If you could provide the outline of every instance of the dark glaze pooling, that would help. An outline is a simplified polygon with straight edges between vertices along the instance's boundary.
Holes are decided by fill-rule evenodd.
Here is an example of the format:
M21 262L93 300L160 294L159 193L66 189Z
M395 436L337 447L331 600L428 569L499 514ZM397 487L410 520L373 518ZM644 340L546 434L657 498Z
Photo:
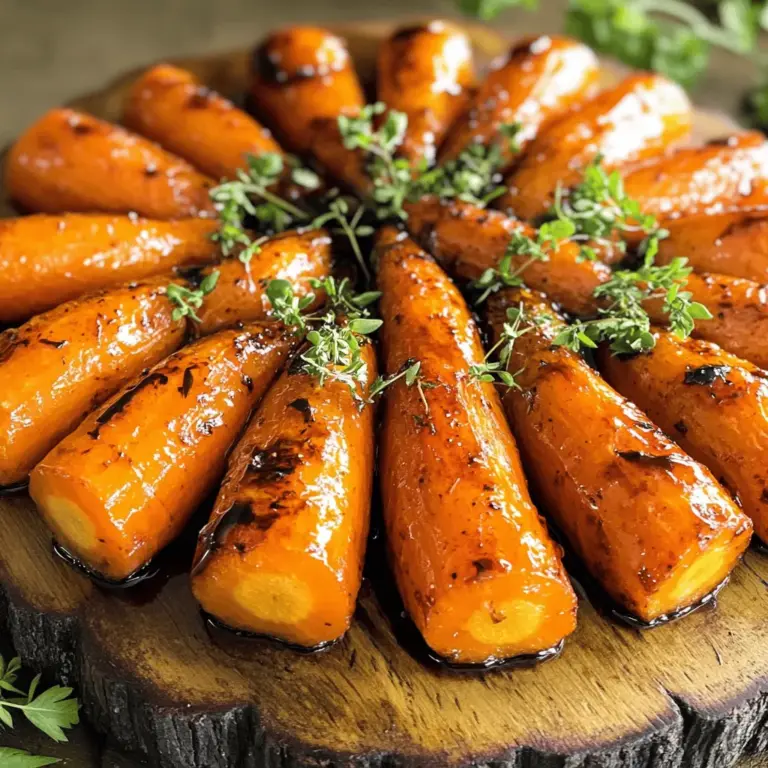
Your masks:
M99 436L99 431L102 426L108 423L117 415L121 413L130 403L137 394L147 387L157 383L161 386L167 384L168 378L165 374L157 372L149 375L144 378L137 384L128 390L120 397L100 414L97 420L98 426L88 434L96 440Z
M706 365L687 371L683 382L688 385L693 385L710 386L719 378L725 381L731 369L729 365Z
M17 483L0 487L0 497L7 496L16 495L26 491L28 487L28 480L24 480L24 481Z
M123 580L113 580L107 579L81 561L53 539L52 544L53 553L71 567L85 575L92 581L103 588L117 590L127 589L154 578L158 575L160 569L150 560Z

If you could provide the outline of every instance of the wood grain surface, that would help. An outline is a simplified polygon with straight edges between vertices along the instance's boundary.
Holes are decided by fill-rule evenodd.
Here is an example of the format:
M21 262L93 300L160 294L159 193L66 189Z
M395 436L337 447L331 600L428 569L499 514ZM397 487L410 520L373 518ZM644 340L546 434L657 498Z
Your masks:
M489 766L497 768L729 768L742 754L768 748L765 722L768 703L768 557L750 550L714 610L706 609L678 623L644 633L606 620L585 594L581 598L579 627L559 659L533 669L502 670L482 675L462 674L427 664L401 615L375 540L353 629L341 643L323 654L303 656L265 642L247 641L207 628L191 596L185 571L191 557L191 540L180 541L161 560L161 576L132 591L104 591L51 555L51 537L26 496L0 498L0 615L25 663L77 684L88 720L122 749L141 754L153 765L177 768L340 766ZM249 56L244 52L181 61L211 86L233 96L242 92ZM353 53L364 76L370 73L376 41L389 29L375 23L349 29ZM116 119L130 75L105 90L79 100L77 106L107 119ZM696 124L700 139L721 134L731 127L727 120L702 111ZM493 33L474 31L475 44L488 58L506 47Z

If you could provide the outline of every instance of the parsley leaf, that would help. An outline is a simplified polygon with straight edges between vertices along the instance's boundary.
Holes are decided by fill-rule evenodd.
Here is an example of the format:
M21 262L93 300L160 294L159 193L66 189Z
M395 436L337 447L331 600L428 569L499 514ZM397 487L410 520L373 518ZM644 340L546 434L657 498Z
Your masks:
M7 747L0 747L0 764L5 768L42 768L61 762L58 758L35 756L25 751Z

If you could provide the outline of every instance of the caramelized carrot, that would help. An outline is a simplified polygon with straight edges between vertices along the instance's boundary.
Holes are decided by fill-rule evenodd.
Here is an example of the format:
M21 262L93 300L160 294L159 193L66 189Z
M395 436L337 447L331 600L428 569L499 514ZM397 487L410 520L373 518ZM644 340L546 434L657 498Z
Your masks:
M657 74L637 74L627 78L615 87L602 92L579 108L551 124L529 145L515 170L507 180L509 192L497 200L499 209L513 211L523 219L534 219L545 213L553 203L555 191L559 185L566 190L581 181L583 168L600 155L604 168L609 169L653 157L688 135L691 124L691 105L684 91L676 84Z
M518 146L523 149L536 137L542 128L594 93L599 75L599 66L596 56L589 47L565 37L544 35L524 39L514 45L507 57L494 62L490 72L473 97L470 108L451 130L439 153L441 162L455 158L471 143L491 144L500 138L499 130L502 125L517 123L521 126L516 138ZM516 158L508 151L505 155L508 167Z
M203 270L202 277L215 270L219 272L219 277L214 289L206 298L198 314L201 322L195 326L198 333L205 335L240 322L247 322L266 319L271 304L266 295L267 284L274 279L288 280L293 286L295 295L302 297L310 293L321 294L311 284L311 279L323 279L330 274L332 258L330 236L323 230L309 230L302 232L296 231L284 233L267 241L248 263L244 264L235 258L227 260L216 266Z
M56 216L42 214L0 221L0 323L16 323L90 291L110 287L126 281L140 279L184 265L202 265L213 262L219 256L219 247L209 238L216 228L214 221L193 219L170 222L123 216L72 214Z
M325 118L336 119L339 114L354 114L365 103L362 90L344 41L322 28L296 26L272 34L263 42L254 55L250 95L254 108L275 131L282 144L291 151L304 152L309 150L313 143L314 121Z
M240 330L224 331L185 347L143 374L82 423L40 462L30 477L30 493L59 543L96 574L116 582L128 578L179 533L194 510L205 498L224 471L227 451L237 438L252 409L274 377L294 341L290 333L276 324L256 324Z
M210 521L201 533L192 574L192 589L204 610L229 626L307 647L314 647L339 639L350 626L360 585L367 536L374 460L373 406L359 407L346 383L330 380L320 386L315 378L293 370L285 372L267 394L234 452ZM373 345L368 345L361 351L366 365L363 394L377 373Z
M740 502L743 510L753 521L755 533L768 542L768 475L765 458L768 453L768 373L708 342L679 338L670 332L658 330L654 332L656 346L642 355L617 357L600 354L600 369L611 385L639 406L687 452L710 469Z
M686 256L691 267L698 272L711 272L758 281L768 281L768 207L717 214L704 214L688 216L675 220L665 221L664 225L670 235L661 241L656 263L668 263L677 256Z
M35 465L55 444L76 427L86 415L145 367L166 356L181 344L184 336L184 322L172 320L172 305L165 295L166 280L156 280L125 286L67 303L34 318L18 329L10 329L0 334L0 486L24 481Z
M424 161L429 165L434 163L438 147L450 126L467 105L468 93L474 82L474 69L470 42L466 34L456 26L442 21L433 21L426 24L399 29L379 46L377 72L378 99L390 108L405 113L409 123L399 152L415 166Z
M64 212L89 212L134 213L151 218L166 219L216 214L208 193L213 181L196 171L189 164L152 143L118 126L69 109L54 109L47 113L24 133L12 147L7 158L5 184L12 199L31 212L59 213Z
M713 274L690 274L685 290L691 292L693 300L706 306L714 317L709 320L696 321L693 336L715 343L727 351L768 370L768 286L748 280ZM664 325L668 318L662 310L663 299L651 299L646 304L646 309L653 322Z
M406 224L411 235L440 262L445 269L463 279L476 279L487 269L497 266L504 255L512 234L517 231L530 236L534 232L530 227L497 211L486 210L460 201L443 202L433 198L423 198L418 202L405 205L409 217ZM567 241L549 253L549 260L530 263L521 274L521 278L531 287L545 292L568 311L577 314L591 314L597 309L592 295L595 288L610 278L610 269L602 262L584 260L579 257L579 246ZM513 268L518 269L528 262L528 257L515 257Z
M680 450L637 407L614 391L576 353L551 345L564 323L543 296L523 289L514 289L497 294L490 302L490 324L497 339L510 307L523 311L525 333L515 341L508 367L510 371L520 371L516 378L520 389L509 387L503 402L520 447L529 479L569 543L596 581L622 609L645 622L654 622L691 607L711 593L727 577L749 542L752 525L708 470Z
M506 424L493 384L471 380L470 367L484 359L477 328L458 290L437 264L411 241L388 229L379 236L377 250L386 373L393 374L419 360L422 381L409 387L402 378L388 387L380 450L381 487L390 559L405 606L429 646L440 656L457 663L486 663L520 655L537 654L558 645L575 628L576 600L554 544L529 496L516 447Z
M190 72L168 64L160 64L148 70L132 87L125 107L124 122L129 128L158 143L215 179L234 178L238 169L246 167L245 156L249 154L282 153L280 147L267 130L254 119L222 96L206 87Z
M768 204L768 143L761 132L750 131L699 147L683 148L659 158L625 174L624 185L627 195L638 201L642 212L656 215L662 222L682 216L700 213L718 213Z

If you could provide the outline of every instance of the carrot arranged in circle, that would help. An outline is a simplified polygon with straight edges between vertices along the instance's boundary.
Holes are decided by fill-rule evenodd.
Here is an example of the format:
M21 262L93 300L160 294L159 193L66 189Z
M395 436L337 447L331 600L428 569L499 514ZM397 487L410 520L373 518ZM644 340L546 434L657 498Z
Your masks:
M24 481L31 470L57 442L74 429L90 412L143 369L168 355L183 342L186 323L172 320L173 306L166 296L166 280L159 279L113 289L66 303L35 317L19 328L0 333L0 486Z
M237 439L251 412L283 363L295 340L291 333L278 324L257 324L223 332L192 343L153 367L91 415L40 462L30 477L30 494L61 545L98 575L117 582L128 578L176 536L225 471L227 450Z
M155 144L118 126L74 110L59 108L50 111L24 132L12 147L7 157L5 183L12 199L28 211L47 213L80 212L134 213L150 218L165 219L216 215L209 193L213 181L196 170L185 161L167 152Z
M185 265L205 265L216 260L221 252L210 236L217 229L214 221L203 219L188 219L170 222L126 216L76 214L54 215L42 214L0 221L0 324L16 323L91 291L111 287L127 281L141 279Z
M493 384L472 380L469 368L485 357L475 324L458 290L430 256L392 229L385 229L377 239L378 286L381 291L382 338L386 371L391 376L419 362L419 378L408 385L403 377L388 387L379 450L383 509L392 568L407 611L431 648L442 657L456 663L487 663L521 655L537 654L558 645L575 627L576 599L562 565L559 552L529 496L519 457Z

